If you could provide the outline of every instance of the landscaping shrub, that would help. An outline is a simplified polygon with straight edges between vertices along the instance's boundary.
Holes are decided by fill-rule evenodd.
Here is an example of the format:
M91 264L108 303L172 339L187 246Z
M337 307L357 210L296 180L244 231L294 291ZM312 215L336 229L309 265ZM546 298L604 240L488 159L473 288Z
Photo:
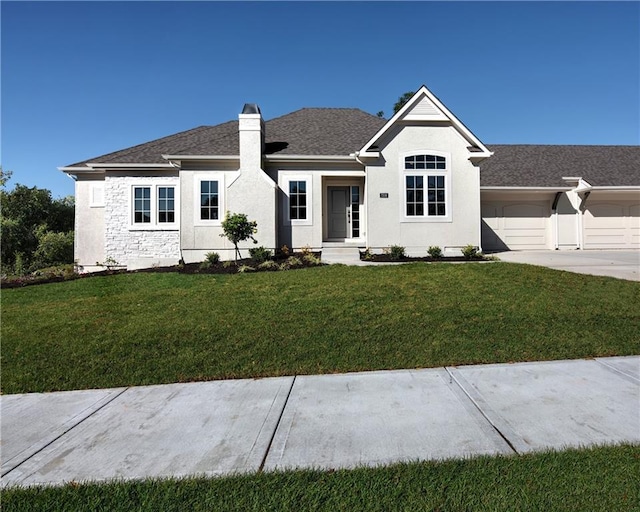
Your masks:
M463 255L465 259L470 260L478 257L479 256L478 249L477 247L470 244L468 244L461 250Z
M272 251L262 246L254 248L250 248L249 251L250 256L255 262L259 264L272 259Z
M200 264L200 268L203 269L207 269L218 263L220 260L220 256L218 253L214 252L210 252L205 255L205 260Z
M403 259L406 255L405 251L405 247L397 245L392 245L389 249L389 255L392 260L398 260Z
M441 248L438 246L430 246L427 251L430 257L434 259L439 259L443 256Z

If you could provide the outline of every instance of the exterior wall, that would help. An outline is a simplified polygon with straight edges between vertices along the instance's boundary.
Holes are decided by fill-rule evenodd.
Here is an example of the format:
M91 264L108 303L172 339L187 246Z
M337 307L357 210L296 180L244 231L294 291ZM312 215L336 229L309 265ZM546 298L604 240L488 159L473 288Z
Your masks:
M398 126L386 135L386 142L380 144L382 156L378 162L367 166L366 172L367 224L367 243L373 250L395 245L405 246L408 255L425 255L429 246L438 245L448 254L456 253L467 244L480 246L480 211L479 168L469 161L468 143L453 127L438 125ZM407 221L404 217L404 171L402 159L405 153L419 150L428 153L432 151L448 154L449 196L447 207L449 211L448 220L433 218ZM389 197L380 197L385 193Z
M255 236L258 245L274 250L277 246L276 183L270 183L270 178L261 171L237 171L237 162L218 162L215 168L210 164L194 162L186 163L180 173L182 215L180 237L182 256L187 263L203 261L207 252L217 252L223 261L234 259L234 246L224 237L221 223L226 211L246 214L250 220L256 220L258 231ZM221 185L221 194L219 206L219 218L217 222L200 222L199 217L200 200L198 194L198 184L202 179L217 180ZM240 244L241 256L248 256L248 249L257 246L249 241Z
M177 173L172 176L120 176L107 174L105 181L105 229L104 236L105 258L110 258L121 265L125 265L128 269L147 268L157 265L161 266L177 264L180 257L179 229L143 228L132 225L132 208L131 201L133 185L149 186L164 185L172 185L176 187L176 195L179 196L180 189ZM180 214L180 202L176 206L176 215ZM157 207L152 204L152 208Z
M89 272L103 269L104 268L95 264L104 262L105 256L104 244L105 240L105 215L104 198L100 201L100 188L104 189L104 178L90 178L78 177L75 186L75 222L74 245L74 259L82 271Z
M297 249L307 246L315 250L320 250L326 237L326 228L324 224L326 217L326 200L327 184L335 185L353 183L361 183L363 179L363 167L354 161L353 164L337 163L327 163L321 168L316 164L309 164L297 163L273 165L268 171L269 175L278 183L278 247L285 245L290 248ZM288 200L287 193L288 182L292 179L305 179L310 185L311 204L309 222L288 222Z

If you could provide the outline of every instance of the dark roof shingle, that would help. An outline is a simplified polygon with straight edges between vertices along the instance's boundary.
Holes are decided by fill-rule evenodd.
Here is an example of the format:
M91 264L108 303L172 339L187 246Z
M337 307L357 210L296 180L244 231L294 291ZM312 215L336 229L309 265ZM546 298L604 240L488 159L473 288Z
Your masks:
M564 187L568 186L562 177L581 177L594 186L640 186L640 146L553 145L487 145L494 155L480 164L480 174L481 186L530 187Z
M299 110L265 122L265 138L267 152L289 155L347 155L359 150L387 121L358 109L340 108L304 108ZM81 166L89 162L112 163L163 163L162 154L183 155L239 155L238 121L230 121L219 125L199 127L125 149L79 162L72 166Z

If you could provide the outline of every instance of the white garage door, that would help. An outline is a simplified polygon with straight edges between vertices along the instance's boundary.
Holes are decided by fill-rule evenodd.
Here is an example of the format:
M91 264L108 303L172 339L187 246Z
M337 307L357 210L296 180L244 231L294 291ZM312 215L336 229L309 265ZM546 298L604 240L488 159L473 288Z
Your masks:
M483 250L506 250L547 249L551 247L550 220L550 201L532 201L530 202L483 202L481 207L482 211L482 244Z
M587 202L587 207L584 213L583 221L584 231L584 247L594 249L640 248L640 204L631 201L595 202Z

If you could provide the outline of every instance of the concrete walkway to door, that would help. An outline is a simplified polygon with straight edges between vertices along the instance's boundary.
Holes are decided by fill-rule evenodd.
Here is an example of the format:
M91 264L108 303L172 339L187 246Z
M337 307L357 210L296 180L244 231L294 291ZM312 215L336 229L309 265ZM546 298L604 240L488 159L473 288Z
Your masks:
M559 270L585 274L605 276L634 281L640 281L640 250L570 250L564 251L548 250L540 251L511 251L494 254L502 261L529 264L548 267Z

